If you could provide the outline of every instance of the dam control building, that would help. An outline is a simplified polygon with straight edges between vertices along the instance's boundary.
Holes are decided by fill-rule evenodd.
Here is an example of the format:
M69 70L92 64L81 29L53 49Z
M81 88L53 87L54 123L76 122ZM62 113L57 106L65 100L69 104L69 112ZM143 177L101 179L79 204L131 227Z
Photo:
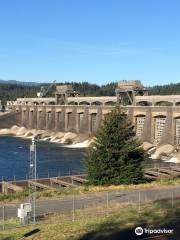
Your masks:
M117 104L123 107L123 108L135 126L137 137L143 142L148 142L156 146L163 144L170 144L177 147L180 146L180 95L156 95L152 96L148 95L148 89L142 85L139 80L124 80L119 82L114 96L96 97L83 97L76 94L71 85L60 85L56 87L55 96L50 98L46 97L28 98L19 98L15 101L8 101L7 106L10 111L9 114L0 117L0 128L2 128L9 123L9 126L14 124L31 129L45 129L54 131L58 131L82 133L93 135L98 129L105 115L111 111L115 106Z

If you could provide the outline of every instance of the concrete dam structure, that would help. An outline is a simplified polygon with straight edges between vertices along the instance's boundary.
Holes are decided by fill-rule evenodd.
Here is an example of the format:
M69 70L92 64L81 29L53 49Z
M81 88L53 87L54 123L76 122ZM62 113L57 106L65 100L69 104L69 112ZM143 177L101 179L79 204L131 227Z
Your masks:
M45 129L55 131L82 133L90 135L96 133L105 115L111 111L116 105L120 105L127 114L135 126L137 137L143 142L148 142L156 146L163 144L170 144L178 147L180 144L180 95L158 96L148 96L148 90L137 80L132 81L120 81L116 90L116 96L96 97L83 97L73 95L73 90L70 85L66 85L57 86L54 98L20 98L13 102L11 101L7 102L7 106L11 112L19 116L14 123L20 126L23 126L29 129ZM0 128L2 128L1 123L1 118L0 121Z

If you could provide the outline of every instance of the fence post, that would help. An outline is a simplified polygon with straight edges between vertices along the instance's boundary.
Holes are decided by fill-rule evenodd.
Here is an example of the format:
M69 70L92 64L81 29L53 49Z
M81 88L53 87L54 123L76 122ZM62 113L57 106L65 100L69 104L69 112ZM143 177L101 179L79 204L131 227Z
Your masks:
M2 229L4 232L5 228L5 206L3 206L2 209L2 214L3 220Z
M107 190L106 195L106 202L107 214L108 216L109 203L109 192Z
M173 189L171 195L171 199L172 209L174 206L174 194Z
M73 204L72 209L73 213L72 220L74 223L75 219L75 197L73 193Z
M139 189L139 214L141 210L141 193Z

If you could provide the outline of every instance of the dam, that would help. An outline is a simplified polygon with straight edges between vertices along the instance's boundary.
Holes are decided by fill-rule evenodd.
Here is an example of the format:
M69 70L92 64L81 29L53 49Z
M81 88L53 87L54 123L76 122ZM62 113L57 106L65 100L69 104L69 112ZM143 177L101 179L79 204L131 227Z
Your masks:
M106 114L110 112L117 105L121 106L135 126L136 134L140 141L145 142L149 142L155 146L159 146L165 144L170 144L178 148L180 144L180 95L169 95L163 96L159 95L153 96L148 95L148 89L142 85L139 80L131 80L127 81L123 80L118 83L118 86L115 92L116 96L94 97L88 97L76 96L71 86L69 85L60 85L56 87L55 97L47 98L40 97L38 98L19 98L15 101L8 101L7 106L10 112L5 115L0 117L0 128L9 127L14 125L23 126L29 129L48 130L54 131L82 133L92 137L96 133Z

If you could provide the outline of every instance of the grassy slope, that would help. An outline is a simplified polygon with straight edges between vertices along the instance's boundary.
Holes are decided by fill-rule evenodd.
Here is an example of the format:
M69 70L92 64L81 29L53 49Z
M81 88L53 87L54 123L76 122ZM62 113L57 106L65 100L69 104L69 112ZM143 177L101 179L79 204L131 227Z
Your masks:
M41 192L37 192L37 198L45 197L49 198L54 197L63 196L75 194L81 194L91 192L107 191L118 190L124 190L126 189L131 190L136 189L155 188L164 187L169 186L180 185L180 178L173 179L169 179L165 178L167 179L163 179L149 183L140 184L136 185L122 185L112 186L114 185L108 186L82 186L78 188L65 188L54 190L46 190ZM22 200L28 197L29 191L28 193L28 189L25 190L25 191L17 193L9 194L4 194L0 193L0 202L13 202L18 200Z
M35 228L35 227L40 229L40 232L33 237L27 239L42 240L59 240L69 240L67 239L77 240L100 239L99 236L104 237L102 239L114 240L119 239L135 240L134 229L137 226L147 226L150 228L155 228L162 227L166 226L170 228L172 227L177 230L176 233L179 236L180 233L178 229L180 214L179 205L180 207L180 201L176 202L173 208L172 207L171 202L163 202L159 201L152 204L147 203L146 205L141 206L141 211L139 212L137 205L123 205L111 206L107 212L103 206L99 207L100 206L93 207L87 210L80 210L75 213L75 221L72 221L72 217L67 221L68 216L64 215L58 215L50 217L46 220L35 226L31 226L19 228L11 230L7 230L0 233L0 240L15 240L23 236L23 234ZM98 213L102 214L97 217Z

